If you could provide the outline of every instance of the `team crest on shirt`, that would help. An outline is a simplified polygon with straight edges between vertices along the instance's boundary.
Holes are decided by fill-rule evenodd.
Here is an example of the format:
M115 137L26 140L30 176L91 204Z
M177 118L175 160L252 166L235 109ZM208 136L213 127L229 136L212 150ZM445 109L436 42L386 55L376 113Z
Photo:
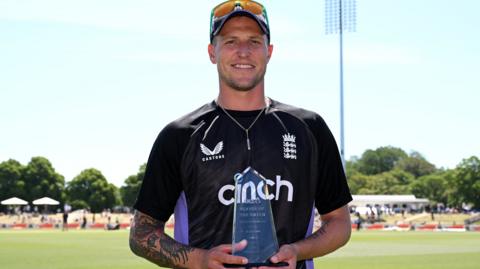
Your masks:
M284 158L287 159L297 159L297 152L296 139L295 135L293 135L289 133L282 135L283 139L283 148Z
M203 162L220 159L224 159L226 157L222 154L220 154L222 151L224 146L223 141L219 141L221 142L217 143L213 150L209 149L208 147L201 143L200 144L200 148L203 154L205 155L202 159Z

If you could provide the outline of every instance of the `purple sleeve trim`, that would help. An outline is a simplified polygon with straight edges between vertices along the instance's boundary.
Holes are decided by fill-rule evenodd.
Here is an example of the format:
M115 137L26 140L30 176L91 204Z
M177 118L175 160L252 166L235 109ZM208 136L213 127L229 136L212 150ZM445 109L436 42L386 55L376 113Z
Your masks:
M188 214L186 198L184 192L182 192L179 197L176 204L174 212L174 223L175 221L174 230L174 239L179 242L187 245L189 244L188 225Z
M311 216L310 219L309 224L305 238L312 234L314 222L315 214L315 208L316 207L312 206ZM314 266L313 259L310 259L305 261L306 269L314 269Z

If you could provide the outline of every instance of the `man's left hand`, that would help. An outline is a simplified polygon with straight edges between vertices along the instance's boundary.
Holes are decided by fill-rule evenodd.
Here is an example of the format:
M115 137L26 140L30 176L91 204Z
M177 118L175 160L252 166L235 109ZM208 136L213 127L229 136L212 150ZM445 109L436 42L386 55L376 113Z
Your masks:
M279 269L295 269L296 267L297 258L298 252L294 244L287 244L282 246L276 254L270 258L270 261L274 263L284 262L288 263L288 266L282 267L266 267L264 266L258 268L260 269L270 269L274 268Z

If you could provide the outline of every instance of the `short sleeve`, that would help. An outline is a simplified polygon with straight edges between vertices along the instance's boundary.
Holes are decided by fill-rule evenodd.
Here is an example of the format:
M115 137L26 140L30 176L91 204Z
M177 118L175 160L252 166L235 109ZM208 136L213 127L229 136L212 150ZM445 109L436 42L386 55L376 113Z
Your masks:
M318 114L311 120L307 121L317 142L318 152L318 179L315 202L316 208L320 214L326 214L349 203L352 199L338 149L335 139L325 122Z
M179 141L182 137L179 130L172 123L161 131L156 140L149 156L143 181L136 201L134 205L135 209L156 219L162 221L167 221L173 212L178 198L182 190L180 174L180 165L184 149L182 149L183 142Z

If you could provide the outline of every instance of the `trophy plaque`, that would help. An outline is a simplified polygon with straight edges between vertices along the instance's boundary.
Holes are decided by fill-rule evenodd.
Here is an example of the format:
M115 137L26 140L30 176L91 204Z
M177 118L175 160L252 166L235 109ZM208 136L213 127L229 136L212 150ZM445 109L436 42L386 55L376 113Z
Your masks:
M249 166L243 173L235 175L235 194L233 223L232 244L236 244L243 240L247 240L247 246L243 249L239 251L233 251L232 255L247 257L249 264L240 265L226 264L225 267L241 267L246 268L262 266L268 266L275 267L288 266L287 262L273 263L269 260L279 249L273 217L270 202L273 196L268 191L266 178Z

